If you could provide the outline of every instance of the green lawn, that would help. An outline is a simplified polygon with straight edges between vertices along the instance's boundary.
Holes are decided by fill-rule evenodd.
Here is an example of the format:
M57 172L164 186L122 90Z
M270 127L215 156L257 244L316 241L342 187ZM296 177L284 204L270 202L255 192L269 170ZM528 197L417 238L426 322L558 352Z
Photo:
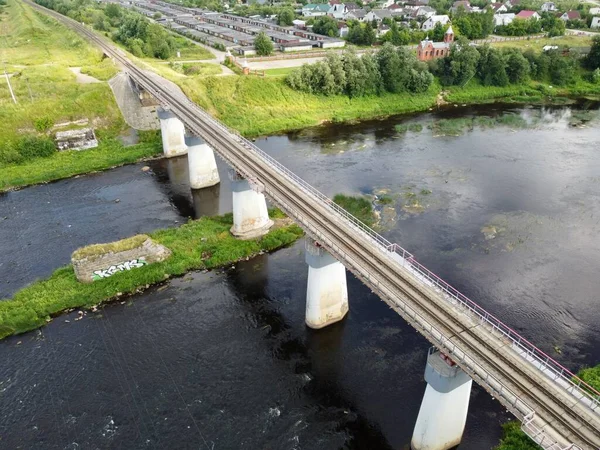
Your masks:
M284 68L268 69L264 71L266 76L269 77L280 77L288 75L291 72L296 69L298 68L295 67L291 67L287 68Z
M43 326L54 316L71 308L87 308L112 299L123 294L135 293L146 286L159 283L171 277L181 275L191 270L216 268L249 257L263 251L271 251L292 243L304 234L302 230L294 224L272 229L268 234L258 239L244 241L234 238L229 231L232 224L232 214L224 216L198 219L176 228L163 229L149 234L151 238L169 248L173 253L167 260L129 271L118 273L109 278L87 284L78 283L71 265L56 270L48 279L37 281L16 293L11 300L0 300L0 339L13 334L22 333ZM271 217L278 218L284 217L280 211L271 211Z

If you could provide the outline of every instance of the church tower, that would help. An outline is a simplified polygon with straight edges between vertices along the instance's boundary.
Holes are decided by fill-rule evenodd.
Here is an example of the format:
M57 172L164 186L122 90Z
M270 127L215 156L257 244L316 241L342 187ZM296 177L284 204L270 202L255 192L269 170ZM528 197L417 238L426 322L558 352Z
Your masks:
M447 43L452 43L454 40L454 35L451 24L444 35L444 42Z

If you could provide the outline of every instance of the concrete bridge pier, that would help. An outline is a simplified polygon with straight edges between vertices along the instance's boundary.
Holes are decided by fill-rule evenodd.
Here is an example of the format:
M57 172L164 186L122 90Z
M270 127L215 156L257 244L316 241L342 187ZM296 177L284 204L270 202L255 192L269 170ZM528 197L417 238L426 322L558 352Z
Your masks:
M161 133L163 146L163 153L167 158L183 155L187 153L187 147L185 143L185 129L184 125L173 113L162 108L157 108L157 114L160 120Z
M307 237L306 242L306 261L309 267L308 275L306 305L306 323L310 328L319 329L342 320L349 310L345 267L315 241Z
M187 155L189 167L189 175L190 187L193 189L200 189L218 184L220 180L215 158L213 150L201 139L196 137L188 137L185 141L187 148Z
M411 443L412 450L447 450L459 445L464 431L469 403L472 380L466 373L451 360L436 349L432 348L429 353L425 373L425 378L427 385L415 426Z
M251 183L235 170L230 170L229 174L232 182L233 204L233 225L230 232L235 236L241 239L251 239L262 236L267 233L273 224L273 221L269 218L267 206L265 197L259 184L254 182Z

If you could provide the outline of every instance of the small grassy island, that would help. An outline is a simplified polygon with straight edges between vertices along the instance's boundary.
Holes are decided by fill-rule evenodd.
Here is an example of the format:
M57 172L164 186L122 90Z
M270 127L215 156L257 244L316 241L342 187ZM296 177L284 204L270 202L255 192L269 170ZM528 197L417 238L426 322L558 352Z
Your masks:
M232 223L232 214L214 217L206 217L189 222L179 227L160 230L147 234L155 241L171 250L173 255L164 261L128 271L119 272L108 278L88 284L78 283L72 265L58 269L47 279L38 281L18 291L11 300L0 300L0 339L11 335L25 332L42 326L59 314L73 308L88 308L118 298L123 295L137 293L151 285L165 281L169 278L182 275L191 270L214 269L251 257L262 252L268 252L289 245L303 235L301 228L291 222L278 210L270 210L270 216L277 223L268 234L259 239L249 240L238 240L229 233Z

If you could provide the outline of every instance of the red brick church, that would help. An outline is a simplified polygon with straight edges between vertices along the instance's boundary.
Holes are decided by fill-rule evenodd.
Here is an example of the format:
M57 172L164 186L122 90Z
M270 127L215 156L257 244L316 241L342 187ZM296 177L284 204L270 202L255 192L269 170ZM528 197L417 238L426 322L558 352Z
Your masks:
M417 56L420 61L427 61L443 57L449 54L451 45L454 40L454 34L451 25L444 35L443 42L432 42L428 37L424 40L420 42L417 48Z

